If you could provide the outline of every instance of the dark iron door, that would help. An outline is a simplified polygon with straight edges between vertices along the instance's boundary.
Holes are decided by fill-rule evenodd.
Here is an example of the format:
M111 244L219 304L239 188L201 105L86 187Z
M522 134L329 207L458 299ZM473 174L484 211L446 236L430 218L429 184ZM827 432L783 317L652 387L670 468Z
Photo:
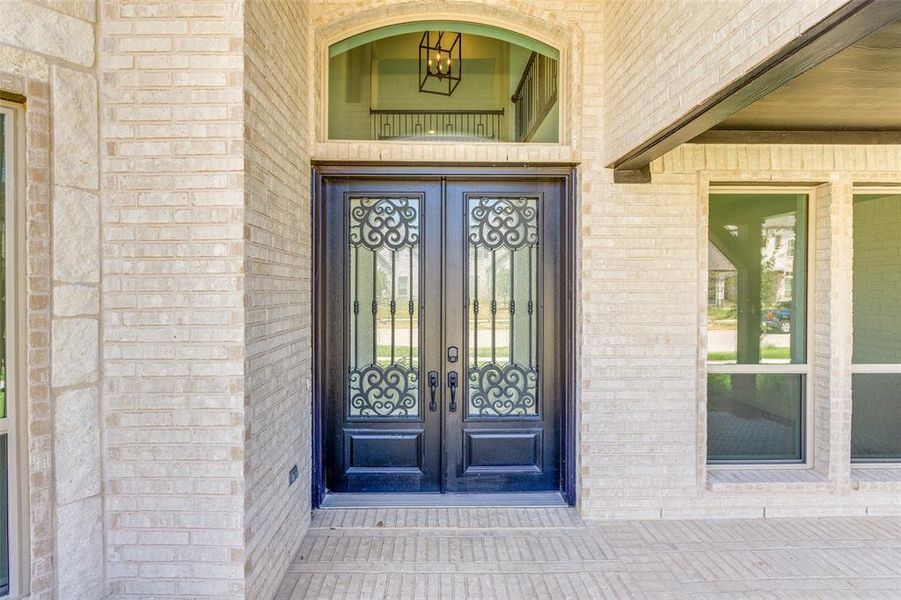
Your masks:
M561 343L560 277L561 244L561 182L463 179L380 180L347 178L326 180L319 233L327 238L320 246L320 363L326 372L320 377L326 425L326 487L333 492L492 492L560 489L561 391L560 371Z
M559 182L481 181L449 181L446 188L445 267L446 286L445 311L447 346L459 349L459 360L446 363L448 385L456 378L458 403L447 410L445 433L445 490L457 492L494 492L560 489L560 409L563 405L558 363L562 353L558 298L562 290L560 240L561 210Z
M327 368L324 391L327 423L327 488L340 492L403 491L441 491L441 414L439 407L441 356L438 341L441 337L441 188L440 181L394 182L335 180L329 182L323 213L327 242L319 279L326 292L321 302L325 310L321 361Z

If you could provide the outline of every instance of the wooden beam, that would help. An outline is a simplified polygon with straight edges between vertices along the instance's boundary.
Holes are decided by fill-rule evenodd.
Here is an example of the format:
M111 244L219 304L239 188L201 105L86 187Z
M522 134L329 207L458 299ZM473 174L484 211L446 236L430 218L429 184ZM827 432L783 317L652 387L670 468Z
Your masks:
M826 145L830 144L853 145L901 145L901 131L862 131L840 130L806 131L771 131L749 130L727 130L711 129L692 139L689 143L708 144L809 144Z
M837 10L790 42L770 57L695 107L672 124L607 166L620 171L640 171L648 167L650 162L676 147L697 137L732 115L868 35L901 18L901 0L851 0Z
M0 90L0 100L21 104L26 104L26 97L20 94L4 91L6 90Z

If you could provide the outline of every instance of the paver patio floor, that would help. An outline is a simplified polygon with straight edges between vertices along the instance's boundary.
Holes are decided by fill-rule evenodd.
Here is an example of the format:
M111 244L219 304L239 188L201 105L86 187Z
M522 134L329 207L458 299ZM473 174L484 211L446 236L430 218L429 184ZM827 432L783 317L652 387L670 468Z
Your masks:
M901 599L901 518L845 518L671 521L582 521L571 508L506 509L482 508L321 509L314 514L312 525L282 584L276 600L298 600L308 598L498 598L508 600L524 598L756 598L882 598Z

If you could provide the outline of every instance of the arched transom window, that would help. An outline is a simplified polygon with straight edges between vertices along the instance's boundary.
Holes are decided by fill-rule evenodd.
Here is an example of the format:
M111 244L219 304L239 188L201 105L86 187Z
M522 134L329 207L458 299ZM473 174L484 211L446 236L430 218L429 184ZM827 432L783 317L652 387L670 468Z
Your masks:
M330 46L328 68L328 139L344 140L554 143L559 142L559 75L557 50L532 38L496 27L453 21L420 21L379 28L359 34Z

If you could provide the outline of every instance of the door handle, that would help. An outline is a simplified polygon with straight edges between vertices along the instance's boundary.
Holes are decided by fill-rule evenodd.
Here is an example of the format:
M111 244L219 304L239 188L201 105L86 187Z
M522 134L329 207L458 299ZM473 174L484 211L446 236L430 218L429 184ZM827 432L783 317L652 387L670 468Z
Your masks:
M437 371L430 371L428 374L428 382L430 393L429 411L434 412L437 410L436 398L437 386L438 388L439 375Z
M457 407L456 404L456 391L458 384L458 375L456 371L452 371L448 373L448 385L450 392L450 400L448 408L450 412L455 412Z

